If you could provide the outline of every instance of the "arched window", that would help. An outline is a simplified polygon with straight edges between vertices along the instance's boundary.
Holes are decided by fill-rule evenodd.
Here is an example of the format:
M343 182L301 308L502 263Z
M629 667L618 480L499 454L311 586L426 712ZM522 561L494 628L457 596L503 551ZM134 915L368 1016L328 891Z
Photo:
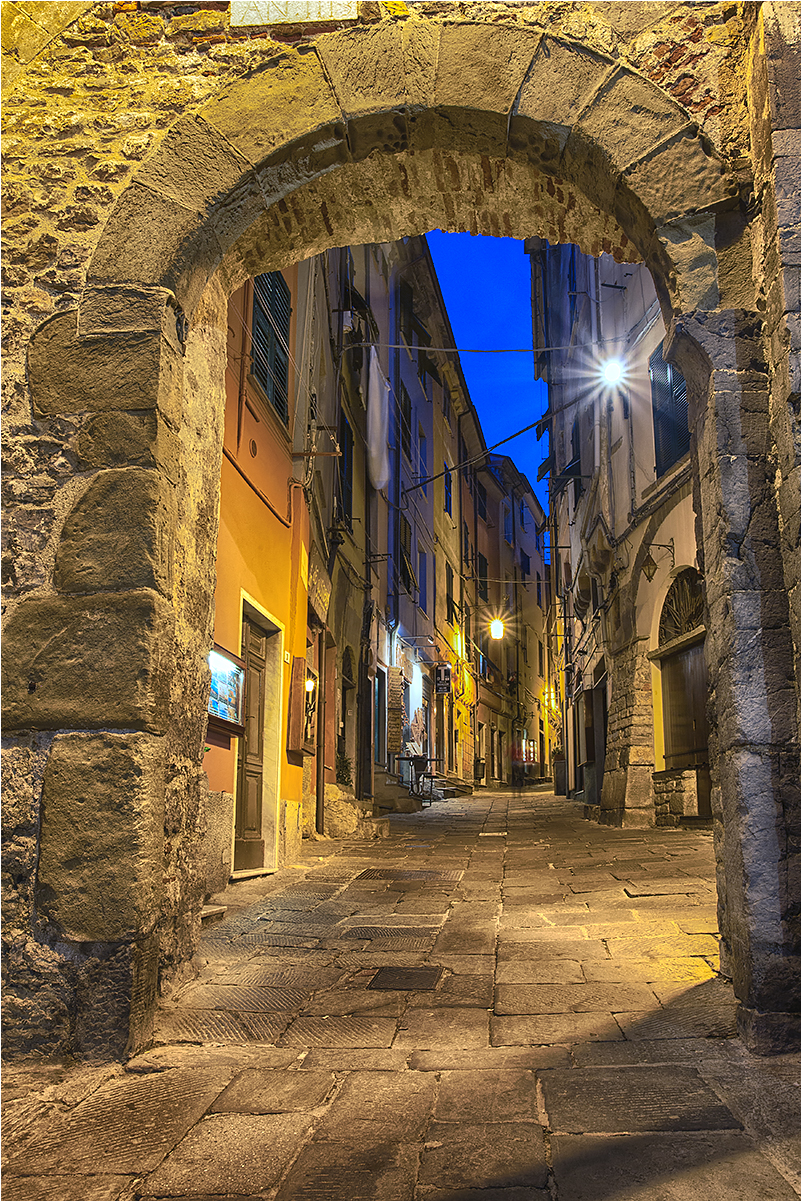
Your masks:
M703 583L699 573L692 567L681 572L671 585L663 605L659 626L658 649L661 666L664 725L664 747L666 770L674 770L708 766L708 724L706 716L707 678L703 650L705 636Z

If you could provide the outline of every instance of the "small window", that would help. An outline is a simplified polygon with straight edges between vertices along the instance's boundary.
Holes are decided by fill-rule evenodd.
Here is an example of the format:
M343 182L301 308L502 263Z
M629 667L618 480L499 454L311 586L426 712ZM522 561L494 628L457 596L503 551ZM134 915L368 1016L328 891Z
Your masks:
M290 319L291 315L290 290L280 272L258 275L253 282L252 340L251 351L251 372L264 391L281 420L286 424L289 418L288 401L288 374Z
M425 552L419 550L418 559L418 604L424 613L428 613L427 596L427 556Z
M351 530L352 520L353 492L353 434L345 412L341 409L339 432L339 445L341 453L339 461L340 504L341 518Z
M427 490L427 486L426 481L428 476L427 463L427 442L426 435L419 426L418 443L418 468L422 491L426 496Z
M655 464L656 477L660 477L690 450L690 434L688 426L688 405L685 379L677 368L663 360L662 351L660 345L649 359L656 463Z
M469 529L468 525L464 520L463 527L463 559L466 564L471 564L471 549Z
M454 573L452 567L447 561L445 565L446 591L446 619L448 623L453 625L456 620L456 610L454 598Z
M543 679L544 675L544 647L543 642L539 640L538 643L538 670L539 674Z
M477 508L478 517L487 522L487 492L485 486L478 481L476 486Z
M519 511L520 525L523 531L526 527L526 519L527 511L525 503L523 499L521 499L519 505Z
M481 600L488 602L488 563L486 558L482 553L478 553L477 559L478 563L477 567L478 575L478 592Z
M521 551L520 555L521 559L521 570L523 576L529 576L531 569L531 563L529 555L522 550Z
M443 479L444 485L444 509L447 514L452 515L452 479L450 470L448 464L444 463L444 475Z
M412 408L410 396L405 386L401 383L399 392L400 426L401 447L408 460L412 460L411 439Z
M542 599L542 580L540 572L536 572L536 597L537 605L541 608L543 608Z
M503 525L505 541L509 544L513 544L513 517L511 508L507 503L503 507Z
M417 585L414 571L412 565L412 535L410 523L404 516L400 514L400 543L399 570L401 582L404 589L409 592Z

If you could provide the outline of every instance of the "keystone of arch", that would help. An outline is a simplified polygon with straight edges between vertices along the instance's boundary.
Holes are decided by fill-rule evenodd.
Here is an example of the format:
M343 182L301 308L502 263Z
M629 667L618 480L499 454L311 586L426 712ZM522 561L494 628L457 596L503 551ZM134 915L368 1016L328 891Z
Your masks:
M91 284L129 283L171 289L185 312L191 312L209 276L242 234L270 207L337 166L362 161L374 153L396 154L441 146L452 152L518 158L580 190L600 209L615 216L647 263L672 259L672 240L662 244L654 231L674 220L735 206L738 193L719 156L707 146L686 111L644 76L580 45L549 37L540 31L467 21L438 25L413 19L327 34L297 49L277 45L275 56L178 121L117 202L96 249L88 274ZM710 301L711 280L682 306ZM712 249L707 270L716 280L716 256Z

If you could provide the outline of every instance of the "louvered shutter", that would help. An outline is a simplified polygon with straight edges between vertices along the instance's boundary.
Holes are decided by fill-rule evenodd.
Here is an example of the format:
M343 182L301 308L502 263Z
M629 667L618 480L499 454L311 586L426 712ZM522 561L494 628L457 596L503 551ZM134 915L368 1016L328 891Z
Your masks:
M656 476L660 477L689 450L690 439L688 427L688 405L685 379L678 369L664 361L659 346L650 358L649 365L651 385L656 464Z
M264 390L277 413L284 423L288 423L288 376L290 319L291 313L290 290L280 272L262 274L254 279L254 297L252 331L252 373Z

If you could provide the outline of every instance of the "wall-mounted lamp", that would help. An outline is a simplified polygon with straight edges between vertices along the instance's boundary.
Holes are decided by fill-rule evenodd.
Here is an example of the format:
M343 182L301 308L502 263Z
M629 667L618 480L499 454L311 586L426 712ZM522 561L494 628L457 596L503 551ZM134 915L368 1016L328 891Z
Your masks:
M504 624L502 620L497 617L490 622L490 634L493 639L501 639L504 635Z
M652 543L642 564L642 570L648 581L652 581L657 570L657 564L652 556L651 552L652 548L662 548L670 551L671 557L671 568L674 569L675 565L675 558L674 539L670 539L669 544L662 544Z

